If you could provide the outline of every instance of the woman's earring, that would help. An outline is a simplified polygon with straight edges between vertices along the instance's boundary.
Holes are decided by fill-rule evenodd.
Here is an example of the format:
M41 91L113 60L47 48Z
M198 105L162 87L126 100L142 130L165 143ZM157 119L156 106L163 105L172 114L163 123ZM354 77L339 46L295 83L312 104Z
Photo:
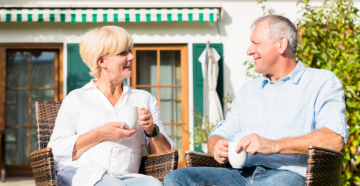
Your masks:
M102 68L107 72L109 72L108 68L106 66L104 67Z

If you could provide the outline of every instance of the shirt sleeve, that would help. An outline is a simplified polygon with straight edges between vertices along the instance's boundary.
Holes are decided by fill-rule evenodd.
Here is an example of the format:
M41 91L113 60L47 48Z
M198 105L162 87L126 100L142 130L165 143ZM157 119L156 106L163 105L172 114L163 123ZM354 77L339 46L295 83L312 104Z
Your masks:
M346 145L349 133L349 126L347 125L346 112L345 98L344 94L343 87L339 79L332 73L332 77L328 79L325 83L323 87L320 91L315 103L315 130L325 127L333 131L343 137L345 145Z
M150 95L149 98L150 105L150 109L153 119L153 123L157 125L159 128L160 134L164 136L169 143L171 147L171 150L175 150L176 148L175 144L167 135L163 124L158 106L156 98L154 96ZM144 133L145 137L145 145L149 153L149 142L148 138Z
M55 163L58 172L64 169L72 162L72 158L73 148L79 136L76 132L79 118L78 113L75 112L71 104L74 104L74 102L70 101L71 94L69 94L64 100L61 106L59 111L55 122L55 126L49 142L48 147L52 148L52 154L53 152Z
M212 135L217 135L221 136L227 140L232 141L234 140L234 136L239 133L241 132L240 121L240 103L241 97L239 92L234 100L231 104L231 110L227 112L226 117L226 119L222 121L210 132L209 137L214 136Z

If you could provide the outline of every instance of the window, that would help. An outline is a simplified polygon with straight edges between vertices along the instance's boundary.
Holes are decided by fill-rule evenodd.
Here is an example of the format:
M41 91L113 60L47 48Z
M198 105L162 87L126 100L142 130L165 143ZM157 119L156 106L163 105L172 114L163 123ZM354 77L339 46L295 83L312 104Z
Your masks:
M134 88L146 90L152 94L157 100L161 115L167 135L175 142L179 155L179 167L185 167L184 156L184 152L189 148L189 138L187 134L188 126L188 96L187 51L187 46L180 45L176 46L170 45L172 46L134 46L133 51L135 58L133 62L132 67L133 74L131 78L131 86Z
M5 108L1 108L5 116L3 128L5 128L5 151L0 155L5 156L6 169L9 173L14 172L19 173L20 172L27 173L28 170L31 170L29 159L29 155L37 149L37 141L35 111L35 100L60 101L62 98L62 76L60 58L62 54L61 46L15 46L13 47L3 47L0 61L5 68L5 79L1 81L2 86L0 92L5 98Z

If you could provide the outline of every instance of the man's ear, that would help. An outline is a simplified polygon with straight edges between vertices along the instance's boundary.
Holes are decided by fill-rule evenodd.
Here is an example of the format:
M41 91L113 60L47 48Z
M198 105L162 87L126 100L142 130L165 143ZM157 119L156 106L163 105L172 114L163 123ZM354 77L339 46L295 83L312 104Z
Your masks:
M288 39L285 37L281 37L278 41L278 46L279 52L280 54L284 54L286 50L288 47Z

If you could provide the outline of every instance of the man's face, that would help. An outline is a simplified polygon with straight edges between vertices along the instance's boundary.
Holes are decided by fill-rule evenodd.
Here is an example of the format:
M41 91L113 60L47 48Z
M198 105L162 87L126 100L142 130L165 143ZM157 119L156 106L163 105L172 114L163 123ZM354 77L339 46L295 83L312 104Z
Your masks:
M267 21L263 21L256 26L250 38L251 44L247 51L247 55L252 56L254 56L253 57L255 61L255 72L262 74L273 74L276 70L274 65L279 57L278 42L272 43L269 27L269 22Z

